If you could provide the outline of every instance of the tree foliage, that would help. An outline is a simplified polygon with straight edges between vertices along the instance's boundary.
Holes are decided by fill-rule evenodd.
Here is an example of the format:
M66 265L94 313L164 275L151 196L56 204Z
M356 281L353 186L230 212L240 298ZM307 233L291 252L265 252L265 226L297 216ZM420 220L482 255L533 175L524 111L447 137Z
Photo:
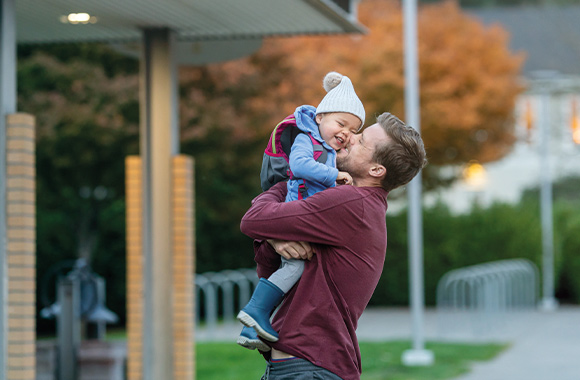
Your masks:
M451 270L498 260L522 258L532 261L538 268L542 268L541 214L538 198L525 197L517 204L494 203L485 209L474 204L471 212L467 214L454 215L444 203L424 208L425 269L425 301L427 305L435 305L437 285L442 276ZM577 232L580 227L580 203L577 196L574 200L565 198L565 192L555 196L554 209L554 276L555 296L563 303L580 303L580 280L577 274L580 269L580 257L577 252L580 248L580 236ZM396 215L387 215L389 238L383 273L371 301L372 305L408 305L409 296L407 218L406 211ZM565 187L567 181L555 183L555 188Z
M580 4L580 0L457 0L461 7L470 8L499 7L526 7L535 6L539 7L554 6L567 6ZM441 0L422 0L420 2L429 3L437 2Z
M242 256L228 252L234 247L250 246L238 233L238 221L249 205L249 200L259 193L258 175L262 154L268 135L275 124L302 104L318 104L324 95L322 79L328 71L335 70L350 76L366 108L368 124L380 113L388 110L404 119L403 25L400 6L396 2L387 0L364 0L359 5L359 19L370 30L366 35L281 38L269 38L255 55L234 61L200 67L182 68L180 78L183 151L196 157L197 177L197 214L199 270L215 270L225 266L252 264L247 259L251 254ZM426 177L428 186L441 185L435 165L460 164L474 159L483 162L493 161L505 155L513 142L512 119L513 105L518 92L517 77L522 58L508 53L506 33L497 27L487 28L467 16L453 2L421 7L419 23L422 130L431 164Z
M260 193L259 174L264 148L276 120L281 119L293 111L296 105L283 110L274 99L290 69L284 64L284 54L259 54L240 60L217 65L184 68L180 69L180 113L182 128L182 151L195 157L196 167L196 214L198 271L217 270L225 268L248 267L254 265L250 239L239 232L239 221L250 205L251 199Z
M421 128L431 163L436 165L459 164L474 160L489 162L504 157L514 142L512 116L515 99L521 89L518 83L518 76L523 57L509 52L507 44L507 33L498 26L487 28L461 11L454 2L421 6L418 19L421 123ZM366 108L368 121L384 111L392 112L404 120L404 67L402 14L399 3L388 0L363 0L359 6L360 22L369 28L365 36L324 36L269 40L259 55L282 54L291 70L280 87L280 91L274 94L269 93L267 99L276 99L275 103L286 109L291 108L290 104L311 103L316 105L324 94L320 84L325 73L333 69L346 74L354 81L357 92Z
M101 65L81 59L62 60L57 57L58 53L49 54L40 50L20 57L18 70L19 96L19 110L36 115L37 211L37 277L42 285L38 289L39 308L46 299L54 301L53 291L56 278L44 279L48 269L66 260L82 257L88 261L97 273L107 278L108 302L119 315L124 316L125 285L124 156L137 153L137 124L138 118L137 77L133 75L106 73ZM39 320L40 329L44 327L44 320Z

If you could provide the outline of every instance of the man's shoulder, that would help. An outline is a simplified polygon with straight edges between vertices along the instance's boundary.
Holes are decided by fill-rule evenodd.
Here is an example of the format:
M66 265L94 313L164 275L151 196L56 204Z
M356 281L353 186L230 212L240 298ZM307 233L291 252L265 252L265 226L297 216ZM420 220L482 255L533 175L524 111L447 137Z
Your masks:
M335 187L329 188L323 191L322 193L326 194L327 197L336 197L341 199L344 201L359 199L363 199L369 197L376 197L379 199L386 199L388 193L380 187L360 187L349 185L341 185Z

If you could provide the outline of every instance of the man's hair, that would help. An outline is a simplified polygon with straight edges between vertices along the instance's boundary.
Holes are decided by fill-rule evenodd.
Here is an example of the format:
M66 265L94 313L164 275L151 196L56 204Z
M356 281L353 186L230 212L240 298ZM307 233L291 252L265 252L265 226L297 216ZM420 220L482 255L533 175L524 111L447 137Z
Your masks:
M377 117L377 122L384 130L391 140L388 144L376 145L376 149L373 155L373 160L386 168L387 173L381 181L381 187L388 191L404 185L411 181L417 174L427 163L425 148L420 134L413 128L404 124L398 117L386 112Z

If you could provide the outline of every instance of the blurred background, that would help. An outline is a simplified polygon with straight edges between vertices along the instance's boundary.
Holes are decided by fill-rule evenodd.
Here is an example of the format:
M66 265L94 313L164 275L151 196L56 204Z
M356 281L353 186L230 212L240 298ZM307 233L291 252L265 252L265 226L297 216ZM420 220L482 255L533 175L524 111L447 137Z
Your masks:
M448 270L495 260L526 257L540 267L542 253L539 191L542 156L539 109L547 101L550 146L548 159L553 181L554 222L555 296L562 303L580 303L580 196L580 47L579 1L468 0L459 2L426 2L419 5L419 34L421 125L430 164L423 172L424 216L425 297L427 305L434 305L437 282ZM325 73L334 69L351 77L366 108L369 122L386 110L404 118L403 37L400 3L387 0L362 0L358 7L358 18L368 29L367 35L267 38L254 54L234 61L179 68L181 152L196 157L196 273L254 267L251 240L239 232L239 220L260 189L258 177L264 145L274 125L301 104L317 104L324 94L321 81ZM138 61L105 44L22 45L18 47L18 110L37 115L37 247L38 310L42 309L47 298L54 301L49 271L56 262L84 258L107 282L107 306L119 316L119 327L125 322L125 220L124 157L138 153ZM408 304L408 260L405 188L392 193L387 218L389 241L383 276L370 305L399 306ZM38 318L37 331L40 336L55 334L55 321Z

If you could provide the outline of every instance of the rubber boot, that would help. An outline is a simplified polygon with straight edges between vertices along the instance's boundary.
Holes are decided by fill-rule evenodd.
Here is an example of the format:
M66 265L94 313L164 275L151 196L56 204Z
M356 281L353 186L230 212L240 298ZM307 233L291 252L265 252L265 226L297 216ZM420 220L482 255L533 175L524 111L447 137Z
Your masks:
M272 327L270 323L270 316L275 307L280 303L284 296L284 292L265 278L261 278L249 302L238 314L236 318L246 326L254 328L259 336L268 341L273 342L278 341L278 334Z
M255 330L252 328L244 326L237 340L237 344L248 349L252 350L257 349L260 351L266 352L271 350L271 348L259 338Z

